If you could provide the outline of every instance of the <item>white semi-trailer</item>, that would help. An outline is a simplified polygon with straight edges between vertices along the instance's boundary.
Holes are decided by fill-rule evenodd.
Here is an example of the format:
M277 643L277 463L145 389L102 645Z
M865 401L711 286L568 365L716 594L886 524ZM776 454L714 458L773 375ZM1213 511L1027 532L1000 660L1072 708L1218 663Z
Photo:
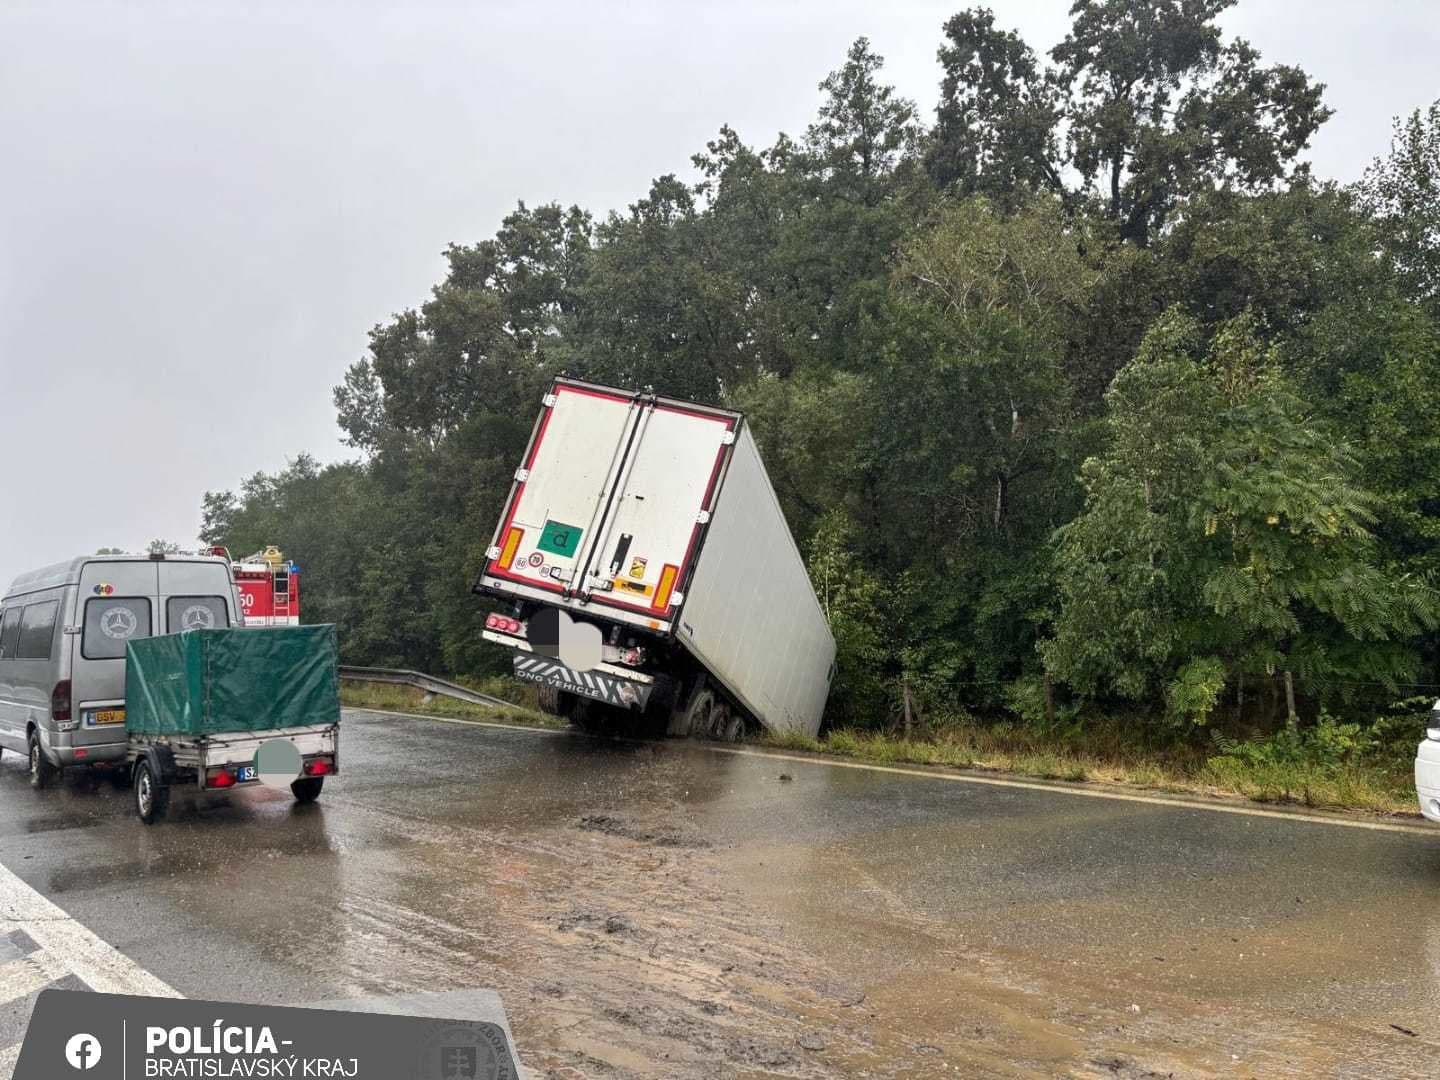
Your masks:
M487 617L484 638L512 648L515 675L539 685L542 708L587 727L636 728L731 740L752 729L816 733L834 672L835 643L742 414L738 412L561 378L548 391L474 590L504 603Z

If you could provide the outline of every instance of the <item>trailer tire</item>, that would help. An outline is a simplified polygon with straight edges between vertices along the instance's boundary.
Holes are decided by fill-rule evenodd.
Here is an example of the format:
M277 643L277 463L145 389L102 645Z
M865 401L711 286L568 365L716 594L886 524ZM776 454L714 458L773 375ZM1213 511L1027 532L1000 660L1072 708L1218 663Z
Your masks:
M42 790L50 786L59 775L60 770L45 757L40 741L38 730L31 728L28 741L29 765L29 781L32 788Z
M170 788L149 757L142 757L137 761L134 772L134 789L135 807L137 815L144 824L150 825L162 820L167 815L170 798Z
M565 694L571 699L569 707L565 715L572 727L588 735L602 735L608 732L606 709L598 702L572 694Z
M731 742L739 742L744 733L744 725L743 714L736 709L717 703L713 713L712 726L713 737L718 741Z
M573 694L563 691L556 687L542 685L538 688L538 706L541 711L549 715L560 717L568 717L575 712L576 698Z
M711 718L715 705L715 700L711 690L701 688L694 693L684 711L676 715L669 728L669 735L677 737L705 737L709 735Z
M304 804L313 803L321 794L324 782L324 776L319 777L303 777L295 780L290 785L293 796L298 803Z

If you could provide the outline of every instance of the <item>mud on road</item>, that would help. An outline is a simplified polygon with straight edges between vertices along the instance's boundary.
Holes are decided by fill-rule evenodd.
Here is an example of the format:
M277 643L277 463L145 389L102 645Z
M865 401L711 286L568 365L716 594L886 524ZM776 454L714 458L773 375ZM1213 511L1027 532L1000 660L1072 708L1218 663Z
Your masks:
M1173 958L1154 956L1157 971L1142 983L1077 959L976 948L944 921L910 908L879 881L856 876L863 902L836 904L844 923L809 917L809 902L789 909L804 925L791 925L760 908L746 884L765 872L766 853L726 841L710 842L687 822L684 806L650 807L646 815L584 814L540 841L485 837L490 857L471 867L470 877L508 882L486 919L493 955L488 969L470 971L503 991L531 1068L547 1077L831 1077L1036 1076L1125 1077L1424 1075L1436 1047L1403 1035L1204 1000L1189 989L1206 965L1184 941L1172 942ZM783 861L794 854L779 846L768 857ZM1115 929L1124 935L1124 911L1115 911Z
M130 819L125 795L103 786L31 793L18 763L0 762L0 861L182 994L250 1001L294 1002L485 986L501 991L525 1066L540 1078L1427 1076L1440 1058L1440 910L1440 835L1355 829L965 784L720 752L688 743L643 744L346 713L344 772L313 808L259 793L176 805L173 822L147 830Z

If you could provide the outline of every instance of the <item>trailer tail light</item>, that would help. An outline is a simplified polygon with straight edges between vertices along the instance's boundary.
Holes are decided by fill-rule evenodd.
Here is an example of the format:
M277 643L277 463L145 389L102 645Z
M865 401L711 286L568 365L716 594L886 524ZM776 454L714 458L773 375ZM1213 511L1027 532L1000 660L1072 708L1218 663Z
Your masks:
M487 629L518 636L522 633L523 627L518 620L496 613L491 613L486 619L485 625Z
M501 552L498 564L501 569L509 569L513 561L523 536L523 530L512 526L507 533Z
M659 611L664 611L668 606L678 574L678 567L672 564L665 564L662 569L655 596L653 608Z
M50 699L50 706L52 717L57 726L64 725L63 730L73 727L72 718L72 685L70 680L59 680L53 688Z
M206 786L212 788L227 788L235 785L237 781L234 773L226 769L211 770L207 775Z
M305 775L313 777L322 777L333 773L334 769L332 761L326 758L316 758L307 763L304 768Z

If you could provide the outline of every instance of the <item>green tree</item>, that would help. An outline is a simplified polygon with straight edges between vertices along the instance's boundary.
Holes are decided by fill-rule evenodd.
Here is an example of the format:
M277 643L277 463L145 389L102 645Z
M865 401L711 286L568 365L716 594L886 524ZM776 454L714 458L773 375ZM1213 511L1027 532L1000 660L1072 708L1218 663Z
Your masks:
M1111 692L1136 699L1163 691L1192 718L1207 716L1224 684L1292 672L1313 696L1324 698L1332 680L1372 680L1393 685L1415 670L1414 636L1434 626L1440 609L1427 582L1384 566L1372 529L1377 498L1359 484L1360 461L1329 425L1317 420L1286 380L1274 349L1258 338L1253 321L1243 317L1223 326L1203 355L1201 327L1188 317L1171 312L1151 331L1134 362L1119 374L1107 398L1109 444L1084 470L1088 498L1083 513L1057 533L1061 610L1044 658L1053 672L1084 694Z
M322 467L309 455L301 455L276 474L257 473L243 483L239 492L207 492L204 499L201 541L207 545L221 545L240 558L274 543L301 569L302 618L308 623L336 623L343 655L353 663L380 662L355 635L368 612L377 611L376 599L365 592L360 573L371 553L392 533L399 514L363 466L346 463Z
M808 128L805 149L812 169L837 189L840 195L873 207L893 194L892 178L914 158L920 134L913 102L896 95L894 87L880 80L884 59L872 51L868 38L860 37L850 46L845 64L820 83L823 98L816 121Z
M938 185L965 194L982 194L1004 203L1045 191L1061 196L1069 195L1062 173L1064 162L1059 126L1065 111L1058 82L1016 32L998 29L991 9L971 8L952 16L943 27L946 40L937 53L943 72L935 133L927 152L926 165Z
M862 725L872 722L877 713L883 714L893 696L889 684L896 672L896 660L886 631L887 588L855 553L854 525L842 510L833 510L819 522L811 543L808 566L817 594L836 641L837 676L831 687L832 699L828 706L834 719L845 719Z
M574 317L590 249L591 221L583 211L551 204L531 210L522 204L505 219L495 238L470 246L451 245L445 253L449 272L422 309L406 311L370 333L370 355L352 366L334 396L340 423L352 445L373 453L391 439L418 440L431 447L477 412L506 416L533 402L544 379L572 362L566 330Z
M736 276L718 257L694 190L671 175L654 180L648 195L630 206L627 216L613 214L596 229L597 246L584 291L584 313L578 335L583 344L581 371L598 380L629 386L653 386L669 394L720 401L751 369L755 356L741 347L746 337L741 321L744 292Z
M1410 296L1425 303L1440 314L1440 99L1424 110L1417 109L1403 120L1396 119L1389 154L1372 162L1359 186L1362 202L1380 226L1388 254L1393 261Z
M1050 52L1053 65L1044 67L1016 34L996 29L992 12L982 8L964 10L947 22L940 57L944 72L929 165L937 184L973 191L1047 190L1090 205L1118 223L1123 238L1143 247L1165 228L1182 200L1217 186L1249 191L1266 189L1290 177L1293 163L1331 111L1321 103L1322 86L1291 65L1261 66L1259 53L1243 39L1224 43L1215 19L1236 0L1075 0L1070 34Z

